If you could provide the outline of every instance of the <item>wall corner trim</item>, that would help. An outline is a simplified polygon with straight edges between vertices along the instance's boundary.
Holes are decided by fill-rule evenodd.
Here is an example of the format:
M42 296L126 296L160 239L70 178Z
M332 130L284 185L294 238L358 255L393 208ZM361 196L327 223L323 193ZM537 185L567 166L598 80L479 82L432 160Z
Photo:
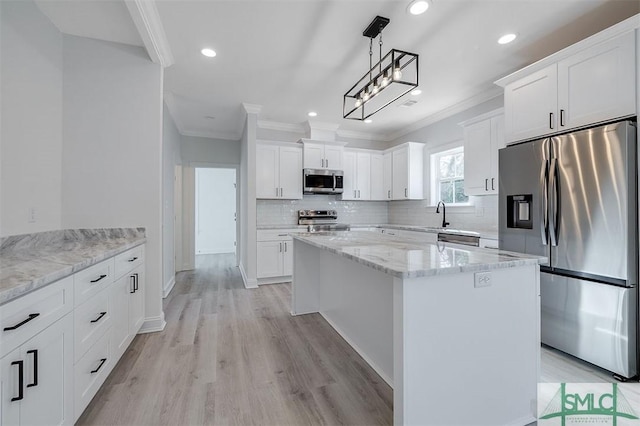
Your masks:
M165 317L162 311L161 315L153 317L146 317L143 324L137 334L142 334L163 331L166 325Z
M163 299L167 297L169 297L168 296L174 287L176 283L175 278L173 275L167 284L166 282L163 291Z
M154 0L126 0L125 3L139 34L152 61L159 64L164 68L171 66L175 61L165 32Z
M242 263L241 262L238 266L242 277L245 288L258 288L258 284L257 279L249 279L245 271L244 267Z

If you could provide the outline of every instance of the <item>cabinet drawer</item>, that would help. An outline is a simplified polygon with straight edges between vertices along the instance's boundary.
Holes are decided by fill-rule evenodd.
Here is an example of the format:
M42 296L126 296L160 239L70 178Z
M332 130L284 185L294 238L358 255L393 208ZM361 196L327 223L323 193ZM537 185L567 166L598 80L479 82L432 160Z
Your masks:
M278 241L293 240L289 233L296 232L306 232L306 229L283 229L279 230L263 230L257 231L257 241Z
M111 326L112 318L112 314L109 299L109 291L103 291L74 310L74 330L75 352L74 360L79 360L105 332Z
M75 395L74 400L74 422L77 420L103 383L112 368L114 361L111 356L110 349L110 344L111 334L109 329L76 364L74 367L74 391Z
M114 259L111 258L90 267L75 274L74 275L74 296L75 306L79 306L93 296L109 286L114 280Z
M144 263L144 245L140 245L120 254L115 257L115 279L118 279L138 266Z
M44 287L24 296L0 306L0 358L31 338L73 309L73 278L70 276Z

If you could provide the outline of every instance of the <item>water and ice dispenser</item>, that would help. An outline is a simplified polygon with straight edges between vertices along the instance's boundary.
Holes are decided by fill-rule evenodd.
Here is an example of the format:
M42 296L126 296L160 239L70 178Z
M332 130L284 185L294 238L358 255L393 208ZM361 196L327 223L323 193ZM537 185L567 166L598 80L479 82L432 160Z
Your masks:
M507 228L514 228L531 229L533 228L532 213L533 212L532 205L532 194L522 194L518 195L507 195Z

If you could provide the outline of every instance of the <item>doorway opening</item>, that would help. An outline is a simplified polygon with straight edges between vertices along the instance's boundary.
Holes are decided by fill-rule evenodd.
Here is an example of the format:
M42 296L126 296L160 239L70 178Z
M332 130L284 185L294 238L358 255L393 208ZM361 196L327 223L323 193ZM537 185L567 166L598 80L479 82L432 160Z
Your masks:
M236 256L237 240L237 192L236 169L197 167L195 171L195 253L197 258L206 255L215 255L224 254Z

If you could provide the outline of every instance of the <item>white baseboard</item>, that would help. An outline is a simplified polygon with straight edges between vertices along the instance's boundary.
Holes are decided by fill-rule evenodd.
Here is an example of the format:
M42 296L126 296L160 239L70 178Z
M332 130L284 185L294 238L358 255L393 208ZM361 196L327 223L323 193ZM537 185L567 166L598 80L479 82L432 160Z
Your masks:
M283 283L291 283L292 281L292 277L290 276L285 276L283 277L265 278L261 278L257 279L257 283L259 286L262 285L276 284Z
M246 272L242 263L241 262L238 266L242 277L245 288L258 288L258 284L257 279L249 279L247 276Z
M165 284L163 291L163 299L167 297L170 293L175 285L176 281L175 280L175 276L173 276L168 283Z
M139 331L138 334L157 332L163 331L166 325L165 317L164 316L164 311L160 316L150 317L145 318L144 322Z

